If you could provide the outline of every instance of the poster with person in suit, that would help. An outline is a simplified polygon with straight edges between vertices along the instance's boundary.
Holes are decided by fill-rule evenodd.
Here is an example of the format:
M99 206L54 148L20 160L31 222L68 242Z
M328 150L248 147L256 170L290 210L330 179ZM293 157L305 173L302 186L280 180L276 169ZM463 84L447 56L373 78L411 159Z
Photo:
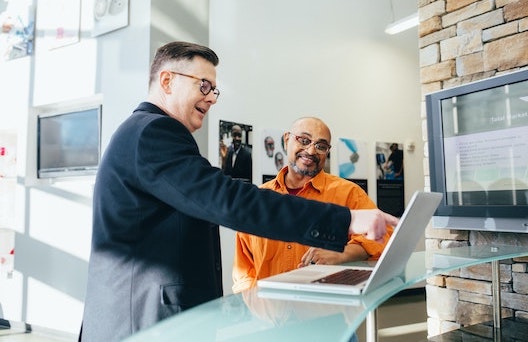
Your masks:
M219 157L221 167L225 174L230 176L235 179L239 179L251 183L252 181L252 146L250 142L252 127L251 125L226 121L220 121L220 128L219 126L220 139L219 144L220 148Z

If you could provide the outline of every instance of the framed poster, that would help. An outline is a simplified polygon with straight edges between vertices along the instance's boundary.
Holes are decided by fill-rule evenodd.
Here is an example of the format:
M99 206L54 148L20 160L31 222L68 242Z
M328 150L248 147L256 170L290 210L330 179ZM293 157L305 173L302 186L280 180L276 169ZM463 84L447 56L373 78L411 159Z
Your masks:
M404 175L404 166L403 159L404 161L403 144L392 142L376 142L376 159L377 179L403 181Z
M54 49L79 42L80 38L80 12L81 4L80 0L39 0L38 5L38 30L44 32L44 36L47 42L48 49Z
M4 6L0 4L0 23L1 27L0 34L0 58L3 60L10 60L30 55L33 51L34 41L35 17L35 6L32 0L20 0L14 1L4 2Z
M368 177L367 145L365 142L347 138L338 138L338 156L339 176L348 179L367 179Z
M92 19L93 17L92 37L95 37L128 26L129 14L129 0L93 0L93 12Z
M251 135L253 127L250 125L240 123L221 120L219 124L219 164L225 174L230 176L234 179L239 179L245 182L252 183L252 152Z
M261 163L262 181L264 182L273 179L285 164L286 159L286 151L283 138L284 132L283 130L273 129L263 129L261 136L262 138L258 145L261 150Z
M404 168L403 161L404 157L403 148L403 144L392 142L376 142L376 161L377 183L377 205L380 209L393 215L399 217L403 214L405 208L404 199Z

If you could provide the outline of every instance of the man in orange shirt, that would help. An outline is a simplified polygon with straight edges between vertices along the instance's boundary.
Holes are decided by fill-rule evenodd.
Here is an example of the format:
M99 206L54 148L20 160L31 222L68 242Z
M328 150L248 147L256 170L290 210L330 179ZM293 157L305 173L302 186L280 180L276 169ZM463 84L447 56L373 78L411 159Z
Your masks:
M284 134L284 142L287 152L287 166L283 167L274 179L265 183L261 187L285 194L294 195L319 201L343 205L353 209L369 209L376 208L375 204L359 186L345 179L324 172L323 168L331 147L331 133L326 124L318 118L308 117L295 120L290 131ZM303 245L296 243L268 239L240 232L236 233L236 245L233 270L233 292L239 292L255 286L258 279L281 273L310 264L338 264L346 262L379 258L394 229L389 225L383 241L370 240L361 235L350 235L348 244L342 253Z

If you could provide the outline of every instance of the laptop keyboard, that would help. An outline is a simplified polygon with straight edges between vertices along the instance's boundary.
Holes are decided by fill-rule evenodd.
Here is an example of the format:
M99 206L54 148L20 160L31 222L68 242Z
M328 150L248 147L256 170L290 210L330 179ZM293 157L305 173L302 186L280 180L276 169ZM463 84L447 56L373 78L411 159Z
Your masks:
M337 272L311 282L316 283L340 284L344 285L356 285L368 279L372 271L370 270L346 269L341 271Z

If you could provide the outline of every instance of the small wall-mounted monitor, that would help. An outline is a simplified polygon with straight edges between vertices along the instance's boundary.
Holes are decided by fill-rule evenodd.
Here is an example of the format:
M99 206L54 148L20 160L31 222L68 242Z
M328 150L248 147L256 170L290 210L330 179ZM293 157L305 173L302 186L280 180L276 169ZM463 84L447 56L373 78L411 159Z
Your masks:
M95 175L99 164L101 148L101 105L92 105L90 106L83 106L39 114L37 118L37 178L51 178Z
M517 232L528 232L528 70L506 74L429 94L425 96L427 115L430 175L431 191L442 192L444 197L433 219L433 227L440 228Z

